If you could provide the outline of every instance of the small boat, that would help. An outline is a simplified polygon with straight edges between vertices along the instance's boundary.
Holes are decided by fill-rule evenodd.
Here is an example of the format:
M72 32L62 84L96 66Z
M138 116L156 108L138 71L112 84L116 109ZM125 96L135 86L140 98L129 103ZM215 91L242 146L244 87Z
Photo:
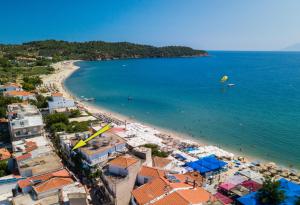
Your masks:
M229 87L232 87L236 85L232 83L230 83L226 85Z
M83 98L84 101L95 101L95 98Z

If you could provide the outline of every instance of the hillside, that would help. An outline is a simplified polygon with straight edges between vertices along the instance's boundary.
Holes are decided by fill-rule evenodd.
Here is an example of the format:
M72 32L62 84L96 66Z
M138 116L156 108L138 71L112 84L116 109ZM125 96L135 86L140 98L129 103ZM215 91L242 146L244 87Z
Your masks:
M112 43L100 41L80 42L73 42L50 40L44 41L35 41L26 43L19 45L0 45L0 51L1 51L9 55L8 57L24 56L33 57L41 56L46 57L51 57L54 61L71 59L92 60L103 59L126 58L160 57L169 57L192 56L198 56L207 55L206 51L200 50L195 50L191 48L182 46L177 46L155 47L153 46L136 44L125 42Z

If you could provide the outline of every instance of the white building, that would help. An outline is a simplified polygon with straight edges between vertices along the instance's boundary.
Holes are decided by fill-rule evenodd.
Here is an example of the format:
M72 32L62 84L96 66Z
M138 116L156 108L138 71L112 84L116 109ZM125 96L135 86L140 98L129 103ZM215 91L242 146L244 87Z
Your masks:
M5 83L7 84L0 85L0 92L13 91L21 91L22 89L20 85L16 83Z
M8 105L8 112L9 126L11 138L13 141L31 137L43 135L44 133L44 125L41 113L39 111L35 106L29 104L21 103L13 103L15 104Z
M71 109L76 109L75 105L74 100L64 98L62 94L60 93L52 93L52 100L50 101L48 101L49 112L52 113L56 111L57 110L62 110L62 109L66 110Z

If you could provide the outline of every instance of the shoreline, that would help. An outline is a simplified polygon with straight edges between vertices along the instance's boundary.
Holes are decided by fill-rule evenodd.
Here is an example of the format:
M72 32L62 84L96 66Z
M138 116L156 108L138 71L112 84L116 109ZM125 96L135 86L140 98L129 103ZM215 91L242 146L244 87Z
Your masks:
M225 147L216 145L212 142L207 141L190 136L184 133L179 132L164 128L148 123L114 112L110 110L97 105L93 105L88 102L79 102L77 97L71 91L66 88L64 84L66 79L81 67L74 65L81 60L70 60L68 61L63 61L56 63L52 65L55 69L55 73L48 75L42 77L44 84L54 84L57 89L66 97L71 98L80 106L92 114L95 115L100 113L113 119L124 122L131 123L138 123L142 125L153 129L165 135L170 136L176 140L183 141L189 141L194 144L201 146L215 146L227 152L234 154L235 158L242 157L244 158L245 162L249 163L253 161L259 161L264 164L270 162L269 161L257 156L252 156L246 153L240 153L236 151L231 150ZM281 167L286 167L288 166L277 163L276 164Z

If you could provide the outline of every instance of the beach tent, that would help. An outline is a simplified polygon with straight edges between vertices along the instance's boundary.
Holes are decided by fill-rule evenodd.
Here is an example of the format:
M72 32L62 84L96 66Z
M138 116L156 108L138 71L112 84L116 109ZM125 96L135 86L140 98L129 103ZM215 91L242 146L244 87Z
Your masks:
M219 201L220 201L224 204L232 204L233 202L234 201L230 198L218 192L214 195Z
M278 205L294 205L296 200L297 200L300 195L300 185L289 181L283 178L279 180L280 184L280 189L284 191L286 196L286 199L281 203ZM256 193L258 192L253 192L249 194L239 198L238 199L239 202L244 205L260 205L256 197Z
M259 173L255 172L251 170L243 170L238 172L242 175L245 176L253 181L258 182L256 183L262 184L263 180L263 176Z
M188 166L201 173L201 174L205 174L205 173L219 170L223 168L223 167L227 165L227 163L223 161L217 159L214 155L210 155L210 156L205 157L198 160L192 162L186 163L186 166Z
M244 187L245 187L252 192L254 192L261 188L262 186L262 185L254 181L250 180L246 181L245 181L240 184Z
M218 187L224 190L228 191L234 188L236 185L228 182L225 182L223 183Z

